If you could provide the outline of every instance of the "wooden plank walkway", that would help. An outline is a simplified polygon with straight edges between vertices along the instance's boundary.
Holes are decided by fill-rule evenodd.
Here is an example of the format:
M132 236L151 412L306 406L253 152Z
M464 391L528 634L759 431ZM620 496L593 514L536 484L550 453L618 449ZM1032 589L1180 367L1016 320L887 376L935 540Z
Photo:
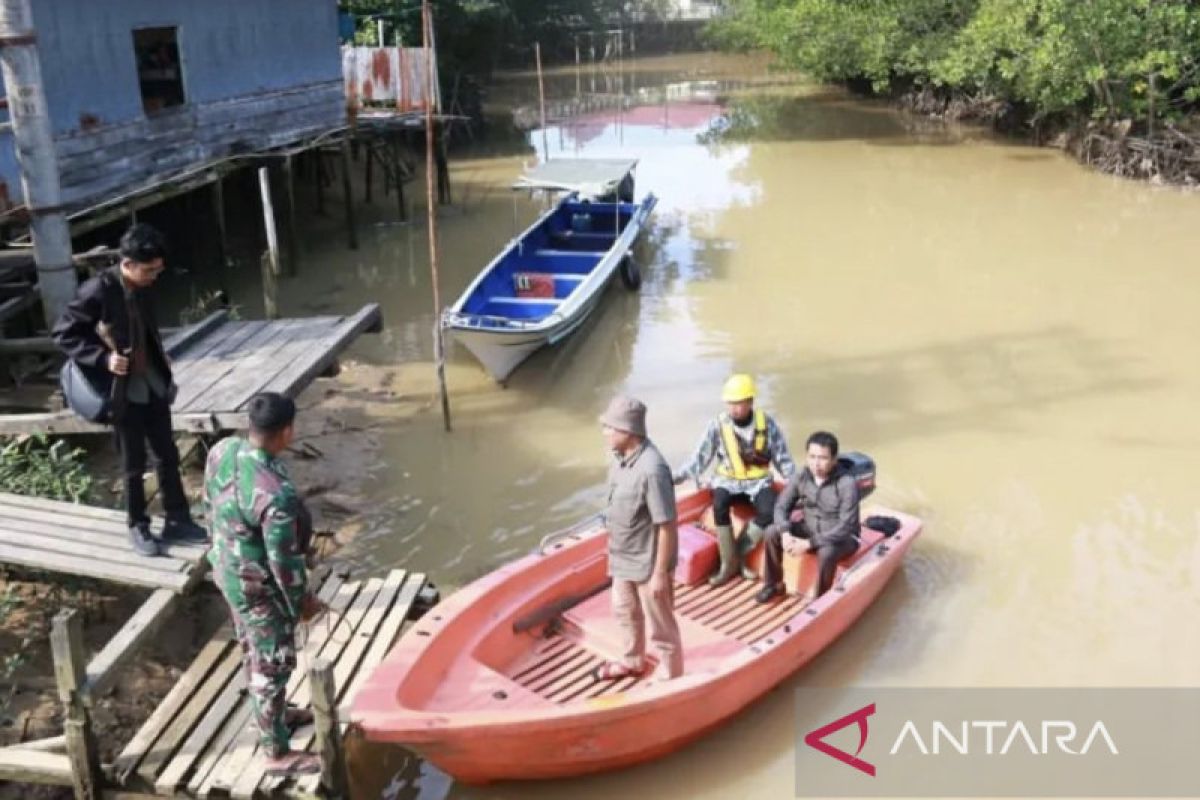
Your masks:
M108 779L124 791L170 797L314 797L318 788L316 776L295 781L266 777L245 687L240 648L227 626L215 635L109 769ZM334 612L300 628L298 665L288 685L288 701L309 708L308 666L318 657L333 663L339 704L347 704L370 671L381 661L400 634L427 579L423 574L394 570L385 577L353 581L335 570L319 580L318 595ZM314 737L312 725L294 731L292 748L311 749Z
M124 512L53 500L0 493L0 564L13 564L41 570L78 575L141 587L182 593L193 587L205 574L208 562L203 558L206 547L198 545L172 544L166 547L166 555L147 558L134 552L128 541L128 531ZM154 520L152 530L161 530L162 520Z
M243 428L246 404L259 391L273 391L294 397L336 362L339 355L364 332L378 332L383 325L379 305L370 303L351 316L325 316L269 321L230 321L223 311L172 336L164 344L172 360L178 392L172 411L175 430L187 433L213 433ZM69 411L0 415L0 434L102 432L108 428L81 420Z

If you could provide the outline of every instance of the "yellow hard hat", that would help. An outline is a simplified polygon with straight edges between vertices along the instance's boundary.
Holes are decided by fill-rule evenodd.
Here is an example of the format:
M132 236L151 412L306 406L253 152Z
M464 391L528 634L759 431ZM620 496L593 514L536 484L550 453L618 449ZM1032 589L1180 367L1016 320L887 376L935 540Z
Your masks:
M756 394L756 388L753 380L749 374L733 374L724 385L722 395L723 402L732 403L754 398Z

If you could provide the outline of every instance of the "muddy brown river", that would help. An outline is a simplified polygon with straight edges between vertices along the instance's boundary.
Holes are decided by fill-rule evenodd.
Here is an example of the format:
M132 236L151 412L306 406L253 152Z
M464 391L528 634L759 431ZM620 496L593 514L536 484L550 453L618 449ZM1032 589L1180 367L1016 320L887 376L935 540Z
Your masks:
M626 62L621 69L553 70L546 80L551 119L545 132L499 135L452 159L455 202L441 214L443 303L449 304L488 260L539 212L540 202L507 189L525 162L549 156L638 157L637 188L661 198L638 254L646 281L638 294L614 284L593 320L564 344L537 354L500 389L462 347L453 347L448 372L456 430L445 435L435 407L377 431L358 478L374 505L348 555L366 568L404 567L427 572L448 589L528 551L540 536L599 508L606 453L594 418L615 391L629 391L648 403L651 435L671 462L683 461L719 403L719 386L733 370L755 375L762 405L776 416L796 450L810 431L825 427L878 461L880 488L873 500L924 516L925 534L894 581L857 625L803 671L724 728L681 753L635 769L567 782L476 788L454 786L428 766L396 756L356 767L365 797L480 798L706 798L791 796L794 781L791 688L804 685L1196 685L1200 677L1200 510L1192 483L1200 472L1200 374L1194 349L1200 338L1195 272L1200 265L1200 195L1095 175L1061 154L910 116L772 71L762 59L703 55ZM305 232L306 264L283 288L284 311L348 310L370 300L382 303L388 330L355 345L355 358L403 368L394 390L415 397L432 391L432 310L424 224L395 225L395 201L378 199L362 211L362 248L349 252L334 217L314 220ZM523 106L536 119L536 80L521 74L498 81L489 101L499 108Z

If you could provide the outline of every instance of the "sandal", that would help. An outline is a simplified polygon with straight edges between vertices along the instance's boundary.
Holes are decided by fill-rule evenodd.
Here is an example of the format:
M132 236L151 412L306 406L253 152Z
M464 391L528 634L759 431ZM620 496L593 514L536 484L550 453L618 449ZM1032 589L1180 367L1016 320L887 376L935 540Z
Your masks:
M288 703L285 711L284 718L285 725L290 728L296 728L308 725L314 722L314 715L310 708L302 708L292 703Z
M616 662L606 662L594 668L591 674L594 680L598 681L619 680L629 677L642 676L644 669L634 669Z
M289 751L278 756L268 757L265 763L265 774L271 776L291 777L317 774L322 770L319 758L313 754L301 751Z

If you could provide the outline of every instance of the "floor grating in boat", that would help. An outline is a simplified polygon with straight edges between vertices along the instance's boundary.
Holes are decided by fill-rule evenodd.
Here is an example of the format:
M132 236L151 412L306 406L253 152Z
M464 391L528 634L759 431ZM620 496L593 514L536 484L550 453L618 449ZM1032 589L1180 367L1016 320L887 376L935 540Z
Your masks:
M756 581L747 581L739 577L719 587L710 587L705 580L695 585L676 587L676 614L729 637L751 644L765 637L803 609L805 604L801 595L794 595L778 598L767 604L759 604L753 599L763 585Z
M602 657L566 636L557 635L540 643L533 659L512 676L515 681L527 689L551 701L563 703L579 699L587 699L630 689L641 679L636 677L613 681L596 681L591 672L605 661Z
M805 607L801 596L787 596L761 605L753 599L763 585L756 581L747 581L739 577L720 587L710 587L706 581L692 586L676 585L676 615L749 645L768 636ZM585 647L567 635L556 634L540 641L534 653L511 677L520 685L546 699L560 703L618 693L632 689L641 679L636 677L615 681L596 681L591 672L605 661L603 656Z

